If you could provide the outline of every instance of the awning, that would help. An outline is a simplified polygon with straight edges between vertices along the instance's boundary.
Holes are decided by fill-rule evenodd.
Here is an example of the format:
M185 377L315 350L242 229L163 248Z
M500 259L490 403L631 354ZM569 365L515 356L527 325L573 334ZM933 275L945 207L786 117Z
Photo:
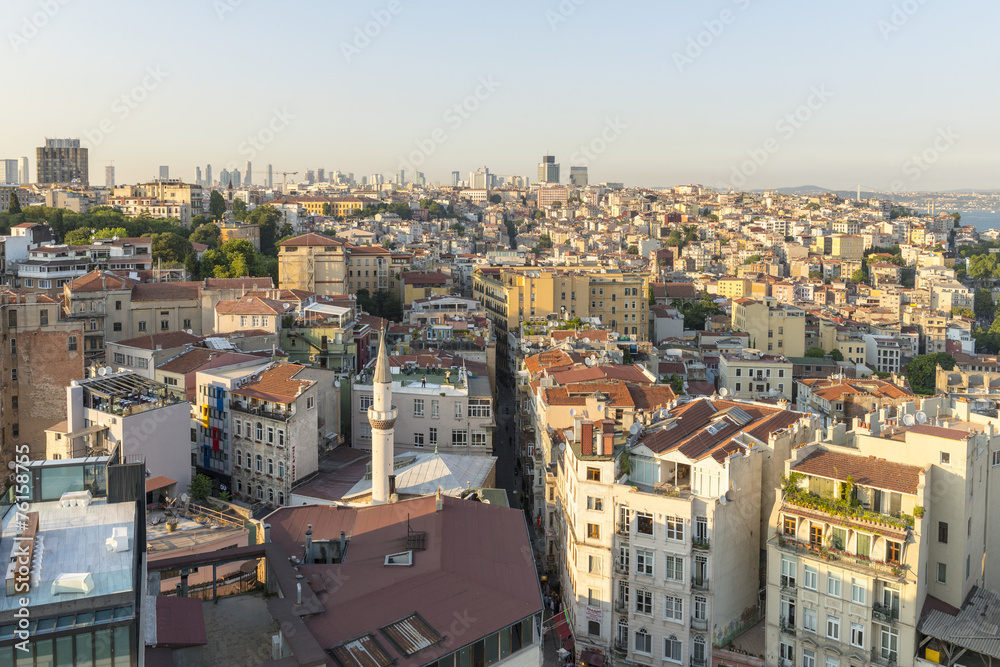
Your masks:
M580 660L581 664L589 665L591 667L603 667L604 663L604 655L588 650L581 651Z
M146 480L146 486L145 491L147 493L176 484L176 481L164 476L158 476Z

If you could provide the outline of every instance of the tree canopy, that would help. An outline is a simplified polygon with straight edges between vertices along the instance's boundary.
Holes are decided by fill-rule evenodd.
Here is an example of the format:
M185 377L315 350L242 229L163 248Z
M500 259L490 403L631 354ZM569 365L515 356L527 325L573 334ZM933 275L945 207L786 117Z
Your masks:
M216 190L212 190L210 197L209 212L214 219L221 220L227 209L227 204L222 194Z
M912 389L916 394L929 395L934 394L936 389L936 368L939 364L944 370L953 370L956 363L951 354L940 352L916 356L910 363L905 366L904 371Z
M690 330L704 330L706 320L711 317L723 313L722 309L717 305L707 293L703 293L697 301L688 301L674 300L673 305L684 317L684 328Z
M357 302L359 307L368 314L398 322L403 320L403 307L400 299L396 292L385 289L376 290L373 295L368 289L362 288L357 291Z
M22 211L20 204L19 199L16 192L12 192L10 198L9 204L8 211L11 215L16 215L21 213Z
M806 351L804 355L805 357L814 358L825 358L826 354L825 350L821 347L813 347Z

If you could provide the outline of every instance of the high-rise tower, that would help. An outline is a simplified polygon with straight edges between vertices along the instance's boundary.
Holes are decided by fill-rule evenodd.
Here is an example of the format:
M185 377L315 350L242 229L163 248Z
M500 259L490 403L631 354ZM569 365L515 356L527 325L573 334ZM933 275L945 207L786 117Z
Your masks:
M394 427L398 412L392 405L392 379L385 339L384 329L380 337L380 343L373 381L373 403L368 409L368 417L372 432L372 504L384 504L389 501L392 491L390 477L393 473Z

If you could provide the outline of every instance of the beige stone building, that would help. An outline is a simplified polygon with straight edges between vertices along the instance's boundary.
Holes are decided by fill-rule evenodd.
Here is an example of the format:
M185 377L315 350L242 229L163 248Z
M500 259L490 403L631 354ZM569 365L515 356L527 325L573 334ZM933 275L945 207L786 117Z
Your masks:
M778 301L771 296L762 300L738 299L733 303L732 316L732 327L750 334L750 346L763 352L791 357L801 357L805 352L805 310Z
M342 295L347 293L348 285L347 249L345 243L317 233L310 233L280 242L278 259L279 263L279 288L304 290L323 295Z

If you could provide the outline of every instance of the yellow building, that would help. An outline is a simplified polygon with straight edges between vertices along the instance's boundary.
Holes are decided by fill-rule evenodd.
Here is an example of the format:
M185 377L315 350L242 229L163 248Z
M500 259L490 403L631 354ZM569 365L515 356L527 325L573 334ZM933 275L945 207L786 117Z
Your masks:
M218 225L220 232L220 242L223 243L232 239L237 239L246 240L253 244L256 249L260 251L260 226L256 224L251 224L236 222L227 222Z
M441 272L407 272L402 274L403 294L403 304L410 304L417 299L435 296L445 296L450 294L453 286L452 276Z
M374 205L378 202L369 199L353 196L338 197L320 196L302 196L300 197L287 197L271 203L277 204L296 204L302 207L311 215L328 215L338 217L345 217L353 213L362 211L365 207ZM328 205L330 213L324 213Z
M284 241L279 244L279 288L304 290L323 295L345 295L347 286L347 249L345 243L318 233L310 233Z
M581 268L540 270L532 267L505 269L478 269L474 275L473 294L486 307L488 315L501 334L517 329L522 321L532 319L545 319L551 316L574 318L599 317L603 326L614 330L621 336L635 336L638 341L648 340L648 323L647 294L649 282L649 274Z
M751 295L752 285L751 281L747 278L726 277L718 279L718 296L733 300Z
M733 305L732 316L733 328L750 333L750 346L765 352L793 357L803 356L805 352L805 313L802 309L781 303L772 297L768 297L759 301L744 298L736 300Z
M203 214L203 191L202 186L184 183L178 179L168 179L133 185L116 186L110 197L149 198L155 199L165 205L171 205L186 204L190 205L192 215Z
M864 254L864 239L859 236L853 236L837 234L832 236L830 254L834 257L857 260L862 259Z

